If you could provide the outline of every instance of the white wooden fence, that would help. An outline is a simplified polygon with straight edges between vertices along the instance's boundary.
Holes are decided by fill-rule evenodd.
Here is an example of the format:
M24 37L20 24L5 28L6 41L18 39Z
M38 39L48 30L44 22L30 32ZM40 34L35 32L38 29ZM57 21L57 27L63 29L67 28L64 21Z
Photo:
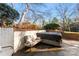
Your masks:
M12 28L0 28L0 56L11 56L13 54L14 50L13 47L14 49L14 34L12 33L14 33Z
M0 28L0 46L14 46L14 33L12 28Z
M29 31L24 31L26 32L22 31L16 31L14 32L12 28L0 28L0 46L13 46L14 48L14 53L18 51L18 50L23 48L24 46L24 40L21 38L25 35L29 35L30 34L34 36L35 37L36 37L36 33L39 32L45 32L45 30L41 30ZM24 34L23 35L23 33L24 33Z

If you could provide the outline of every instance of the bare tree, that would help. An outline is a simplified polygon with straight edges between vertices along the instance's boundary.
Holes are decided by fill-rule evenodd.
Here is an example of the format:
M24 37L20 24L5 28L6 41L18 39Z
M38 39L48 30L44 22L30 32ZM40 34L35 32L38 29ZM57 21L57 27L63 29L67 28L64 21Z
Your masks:
M76 4L75 9L75 22L79 22L79 4Z
M25 3L27 4L22 4L25 6L25 10L22 12L21 17L18 23L18 25L21 21L25 20L29 21L27 20L31 20L33 22L31 23L36 23L37 21L41 21L40 24L42 24L46 17L50 15L48 14L51 14L51 12L49 12L48 8L46 11L42 11L36 8L40 7L38 8L44 7L45 8L46 7L45 4L39 4L41 3L36 4L36 3L31 4ZM29 16L26 14L30 14L30 16Z
M69 27L70 22L69 24L69 19L73 14L74 13L71 9L70 10L71 6L66 6L69 4L58 4L56 8L57 12L58 12L58 16L62 19L63 23L63 31L67 29L67 27L70 32L70 25Z

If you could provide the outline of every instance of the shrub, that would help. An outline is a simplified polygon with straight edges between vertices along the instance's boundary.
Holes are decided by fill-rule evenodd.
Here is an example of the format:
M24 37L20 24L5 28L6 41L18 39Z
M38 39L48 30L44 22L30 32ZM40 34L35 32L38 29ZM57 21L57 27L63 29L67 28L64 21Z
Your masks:
M39 26L35 24L28 23L24 22L26 23L18 24L14 25L14 29L17 30L39 30L41 28Z
M47 30L48 29L50 29L54 30L59 28L60 27L59 24L53 23L48 23L50 24L46 24L43 28Z

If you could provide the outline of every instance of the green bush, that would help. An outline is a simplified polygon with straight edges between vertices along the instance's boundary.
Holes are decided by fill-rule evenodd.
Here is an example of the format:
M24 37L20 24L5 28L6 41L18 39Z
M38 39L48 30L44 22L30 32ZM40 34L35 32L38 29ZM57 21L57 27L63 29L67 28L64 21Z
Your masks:
M54 30L59 28L60 27L59 24L53 23L49 23L51 24L46 24L43 28L47 30L47 29L51 29Z

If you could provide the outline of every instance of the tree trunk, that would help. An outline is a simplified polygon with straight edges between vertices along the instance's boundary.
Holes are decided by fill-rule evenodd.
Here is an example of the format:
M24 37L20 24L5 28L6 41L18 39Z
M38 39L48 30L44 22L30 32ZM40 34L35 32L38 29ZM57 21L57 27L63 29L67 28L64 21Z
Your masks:
M30 4L26 3L26 9L25 10L22 14L20 20L18 24L23 20L25 19L27 12L28 14L29 9L29 5Z

